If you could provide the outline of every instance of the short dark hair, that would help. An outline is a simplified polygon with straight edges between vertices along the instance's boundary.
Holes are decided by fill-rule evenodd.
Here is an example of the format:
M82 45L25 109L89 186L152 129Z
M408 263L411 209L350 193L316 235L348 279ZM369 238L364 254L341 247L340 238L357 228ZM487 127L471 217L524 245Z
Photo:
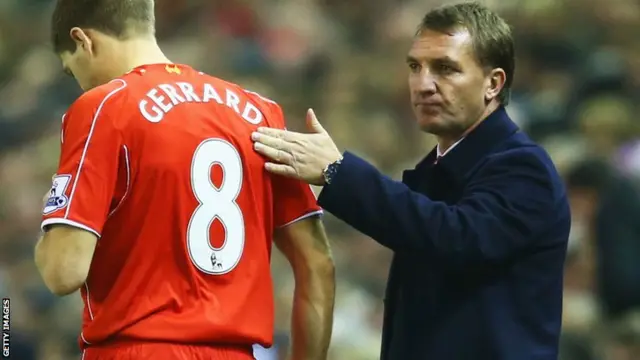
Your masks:
M515 64L514 43L510 27L500 16L486 7L476 2L466 2L455 4L445 5L432 10L425 15L419 27L417 34L426 29L440 32L444 32L457 28L463 28L468 31L472 39L472 45L476 56L481 66L488 68L502 68L506 74L505 85L497 97L503 106L508 104L515 70Z
M53 47L56 52L75 51L75 44L68 34L73 27L93 29L123 39L142 33L154 33L155 29L154 0L58 0L52 16L51 32Z

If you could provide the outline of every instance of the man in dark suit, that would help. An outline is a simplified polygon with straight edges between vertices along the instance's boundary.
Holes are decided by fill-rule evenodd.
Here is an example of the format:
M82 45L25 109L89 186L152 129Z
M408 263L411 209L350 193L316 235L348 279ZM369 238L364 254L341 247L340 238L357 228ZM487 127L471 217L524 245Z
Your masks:
M317 201L325 209L394 252L387 288L381 359L478 360L557 360L561 320L563 269L570 226L570 212L564 187L548 154L520 131L505 111L514 70L513 42L509 27L498 15L475 3L445 6L431 11L423 19L407 58L412 103L420 129L437 136L438 146L412 170L406 171L400 183L383 175L371 165L349 152L342 154L310 110L307 119L311 135L261 128L253 136L256 150L275 162L266 164L267 171L299 178L316 185L325 185Z

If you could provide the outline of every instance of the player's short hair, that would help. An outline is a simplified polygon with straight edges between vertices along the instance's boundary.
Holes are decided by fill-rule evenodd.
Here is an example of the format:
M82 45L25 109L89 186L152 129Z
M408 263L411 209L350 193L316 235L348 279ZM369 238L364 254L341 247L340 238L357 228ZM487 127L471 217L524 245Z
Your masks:
M154 34L155 30L154 0L57 0L56 6L52 16L51 33L54 50L58 53L66 51L75 52L75 44L69 35L70 30L74 27L96 30L121 39L125 39L140 34Z
M468 31L471 36L473 48L477 59L482 67L491 68L502 68L506 74L505 84L498 97L501 104L508 105L515 68L514 43L510 27L500 16L486 7L476 2L466 2L455 4L445 5L432 10L425 15L416 34L420 34L422 30L430 30L442 32L448 31L458 28L462 28Z

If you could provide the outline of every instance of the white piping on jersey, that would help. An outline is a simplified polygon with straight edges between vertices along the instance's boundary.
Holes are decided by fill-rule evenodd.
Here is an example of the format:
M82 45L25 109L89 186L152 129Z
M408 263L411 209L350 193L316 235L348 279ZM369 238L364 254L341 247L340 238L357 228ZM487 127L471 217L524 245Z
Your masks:
M113 82L118 81L122 82L122 86L115 89L108 93L99 105L93 118L89 133L85 144L79 164L77 173L70 193L69 200L65 213L64 218L67 219L70 211L77 186L88 149L97 121L103 107L108 99L115 94L120 91L127 87L127 82L121 79L117 79L112 81Z
M276 102L263 96L258 93L252 91L246 90L243 89L243 90L245 93L254 95L265 101L273 104L277 104Z
M85 285L86 294L87 306L90 317L90 321L94 319L94 317L90 302L90 293L89 289L88 284L85 280L84 286Z
M61 126L61 131L60 135L61 143L62 145L64 142L64 123L67 113L63 114L61 121L62 125Z
M81 332L80 336L83 342L89 345L92 345L92 343L88 342L85 338L83 332ZM83 353L83 358L84 356L84 351Z
M41 225L41 229L44 230L48 226L54 224L63 224L82 229L90 232L94 234L99 238L100 234L96 230L85 225L72 220L69 220L64 218L60 218L56 217L57 218L50 218L43 221Z
M290 221L283 225L277 227L279 228L283 228L290 225L294 223L313 216L316 215L323 215L323 210L317 210L310 212L303 215L291 221Z
M126 189L124 194L114 209L109 213L108 217L111 217L120 207L129 194L130 186L130 179L131 173L130 168L129 151L127 145L123 145L123 149L125 154L126 176L127 176L126 185Z
M90 293L88 285L88 284L85 280L84 287L85 285L86 295L86 300L87 308L90 318L91 321L94 321L94 317L91 305L90 298ZM91 343L86 340L82 331L80 335L82 340L82 341L89 345L91 345ZM84 356L84 351L83 353L83 358Z

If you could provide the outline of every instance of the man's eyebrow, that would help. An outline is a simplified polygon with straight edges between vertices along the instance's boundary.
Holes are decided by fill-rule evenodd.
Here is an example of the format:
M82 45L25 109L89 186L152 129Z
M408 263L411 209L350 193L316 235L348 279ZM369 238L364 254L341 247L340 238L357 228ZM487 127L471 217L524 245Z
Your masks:
M409 54L406 58L406 62L409 63L415 63L419 62L416 58L410 55Z
M448 56L443 56L443 57L428 60L432 63L455 64L458 64L458 62ZM406 62L409 63L419 63L420 61L416 58L414 56L408 55L406 58Z
M452 65L456 65L459 63L456 61L449 56L445 56L434 60L434 62L441 64Z

